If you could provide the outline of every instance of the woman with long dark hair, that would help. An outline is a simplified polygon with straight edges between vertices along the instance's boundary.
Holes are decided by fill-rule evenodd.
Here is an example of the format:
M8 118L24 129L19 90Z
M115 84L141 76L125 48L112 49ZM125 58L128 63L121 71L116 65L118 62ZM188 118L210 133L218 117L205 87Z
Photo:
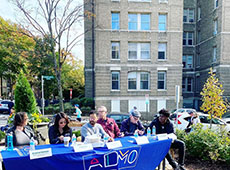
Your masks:
M13 127L9 129L6 133L12 133L13 135L13 146L16 146L14 147L29 145L30 143L30 139L33 137L35 140L35 136L33 130L29 127L31 126L27 126L28 120L28 116L26 112L20 112L16 113L14 118ZM35 143L37 144L37 140ZM7 142L8 141L4 142L7 143ZM6 139L7 141L7 138Z
M55 118L55 122L54 125L49 128L49 136L50 144L55 144L64 143L64 137L70 137L71 139L72 133L72 132L70 128L68 126L69 120L66 114L62 112L60 113L58 113Z

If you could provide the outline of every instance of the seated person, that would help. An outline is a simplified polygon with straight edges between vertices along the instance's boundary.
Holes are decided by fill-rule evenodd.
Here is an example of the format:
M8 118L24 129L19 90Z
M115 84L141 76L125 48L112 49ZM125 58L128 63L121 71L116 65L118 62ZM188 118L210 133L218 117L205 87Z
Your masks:
M154 126L156 127L156 134L168 133L166 134L174 133L174 131L173 124L169 121L168 117L169 119L170 114L168 110L163 109L159 111L159 114L160 116L153 120L149 126L152 130L153 125ZM179 158L178 165L176 162L172 157L169 151L166 157L170 165L176 170L185 170L184 166L185 149L185 145L183 141L176 139L172 142L171 147L172 148L180 149L179 150Z
M98 119L95 111L91 111L89 114L89 122L83 125L81 129L82 142L83 141L84 141L86 137L92 135L96 134L102 137L102 138L107 137L109 138L109 141L113 141L113 138L109 137L109 135L105 132L103 128L100 124L96 123Z
M134 135L135 131L136 132L140 135L143 135L145 130L143 125L142 124L139 119L140 119L141 115L139 111L135 110L132 110L130 113L130 117L122 122L121 127L121 132L123 132L125 136L129 136Z
M120 134L120 130L114 119L110 118L107 117L107 108L104 106L100 106L98 109L98 118L97 123L98 123L102 126L104 130L110 137L114 138L118 137L122 137L124 136L121 132Z
M13 146L16 147L28 145L30 145L30 139L33 137L35 139L35 135L33 131L30 126L27 126L28 121L28 117L26 112L20 112L16 113L14 118L13 127L12 127L5 133L12 133L13 135ZM5 144L7 144L7 138L6 136L6 140ZM39 143L35 140L35 144Z
M58 113L55 118L55 122L54 125L49 128L49 138L50 144L57 144L64 143L64 137L70 137L71 139L72 135L72 131L68 126L69 120L66 114L62 112L60 113Z

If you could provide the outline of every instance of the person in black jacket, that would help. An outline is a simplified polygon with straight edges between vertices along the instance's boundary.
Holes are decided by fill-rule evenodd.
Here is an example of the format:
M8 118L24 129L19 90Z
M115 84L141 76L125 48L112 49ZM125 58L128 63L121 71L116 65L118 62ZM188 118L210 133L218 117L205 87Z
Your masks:
M64 143L64 137L70 137L71 139L72 135L72 131L68 126L69 120L66 114L61 112L62 113L58 113L55 118L55 122L54 125L49 128L49 136L50 144L55 144Z
M159 111L159 114L160 116L153 120L149 126L152 130L153 125L154 126L156 127L156 134L168 133L166 134L174 133L174 131L173 124L169 121L168 117L169 119L170 114L168 110L163 109ZM166 157L170 165L176 170L185 170L184 165L185 149L185 145L183 141L176 139L172 142L171 147L172 148L173 148L179 149L179 160L177 165L177 163L172 157L169 151Z

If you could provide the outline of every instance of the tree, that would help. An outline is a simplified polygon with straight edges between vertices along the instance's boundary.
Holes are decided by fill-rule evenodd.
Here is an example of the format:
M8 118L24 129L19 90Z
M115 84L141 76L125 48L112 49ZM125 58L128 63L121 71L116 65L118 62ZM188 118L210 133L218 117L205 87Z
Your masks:
M60 110L64 112L63 101L62 86L61 77L61 73L63 64L68 57L72 49L77 43L79 38L83 34L77 34L75 24L80 22L84 18L83 9L83 5L79 5L77 2L79 1L67 0L37 0L36 3L30 1L18 0L12 0L16 5L20 11L24 14L25 18L29 23L29 24L33 29L30 33L35 36L34 31L38 33L43 37L49 37L49 43L51 50L51 54L47 56L52 58L54 65L55 74L58 86L59 97L60 105ZM57 49L58 56L56 56L55 46Z
M16 112L22 112L20 111L26 112L30 115L34 113L37 113L37 109L36 106L37 106L35 97L33 92L28 81L25 76L23 72L24 71L21 71L17 79L15 93L15 108Z
M220 83L219 82L218 78L216 78L214 73L213 72L211 67L209 74L211 74L210 75L205 83L201 93L203 103L200 109L209 114L211 119L210 124L210 129L212 126L212 118L215 117L220 117L226 112L227 106L226 108L227 102L228 101L224 101L223 97L223 93L224 91L222 88L222 84Z
M23 29L17 25L9 21L5 21L4 19L0 17L0 77L4 78L10 82L10 90L12 94L12 87L16 80L17 74L20 74L19 73L21 69L25 69L27 64L27 60L26 59L30 56L32 56L35 43L33 39L33 38L27 36L27 30Z

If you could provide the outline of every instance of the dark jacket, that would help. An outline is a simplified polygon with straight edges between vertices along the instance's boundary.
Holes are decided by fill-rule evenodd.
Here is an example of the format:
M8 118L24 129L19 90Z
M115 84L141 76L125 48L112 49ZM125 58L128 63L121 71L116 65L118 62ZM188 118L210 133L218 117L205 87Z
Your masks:
M144 127L140 121L138 120L137 124L135 124L131 123L130 119L129 117L128 119L124 120L121 125L121 129L120 131L124 133L125 136L130 136L134 135L135 130L138 130L136 129L144 131L145 130ZM135 128L135 129L131 131L130 126L131 124L136 127Z
M49 138L50 144L54 144L65 143L62 141L60 141L58 137L60 137L62 135L65 137L72 137L72 130L70 129L63 131L63 133L61 134L58 129L56 129L54 125L50 127L49 130Z
M35 134L34 133L31 127L29 126L25 126L23 131L22 132L22 133L18 134L15 133L16 129L16 126L14 126L10 128L6 133L6 134L8 133L12 133L13 135L13 146L18 147L16 146L20 146L29 145L30 140L32 137L36 140ZM6 135L6 140L5 145L7 145L7 137ZM23 135L20 136L20 134L21 134L24 133Z
M157 117L157 118L153 120L149 126L151 129L152 131L153 124L156 128L156 134L157 134L168 133L166 134L174 133L174 130L173 125L168 119L165 124L161 124L159 120L159 117Z

